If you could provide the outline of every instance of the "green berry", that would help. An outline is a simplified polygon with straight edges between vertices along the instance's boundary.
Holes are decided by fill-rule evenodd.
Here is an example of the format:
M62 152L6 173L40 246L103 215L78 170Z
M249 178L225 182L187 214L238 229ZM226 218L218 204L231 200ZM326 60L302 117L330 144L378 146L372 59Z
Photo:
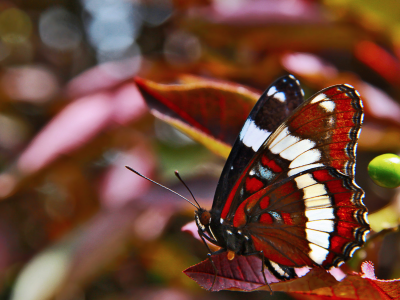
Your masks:
M375 183L383 187L390 188L395 188L400 186L400 157L397 155L387 153L389 154L384 154L376 157L369 163L368 168L368 173Z

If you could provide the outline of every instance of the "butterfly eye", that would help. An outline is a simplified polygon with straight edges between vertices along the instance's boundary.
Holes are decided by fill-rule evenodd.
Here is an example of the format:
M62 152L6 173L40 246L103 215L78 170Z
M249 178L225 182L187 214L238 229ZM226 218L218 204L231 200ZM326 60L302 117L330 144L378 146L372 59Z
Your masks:
M204 211L201 213L200 220L201 224L205 226L209 225L211 220L211 216L210 212L206 211Z

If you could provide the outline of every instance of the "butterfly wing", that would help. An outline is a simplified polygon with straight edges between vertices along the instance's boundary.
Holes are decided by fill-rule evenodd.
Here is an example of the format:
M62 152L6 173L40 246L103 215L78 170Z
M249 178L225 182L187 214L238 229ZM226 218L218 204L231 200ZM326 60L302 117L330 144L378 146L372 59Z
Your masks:
M227 197L220 218L230 222L240 204L246 199L253 194L269 185L306 170L318 167L332 167L353 179L354 175L356 143L360 132L363 115L362 104L359 94L353 87L346 85L336 85L323 90L313 96L296 109L290 117L273 133L268 138L259 149L257 153L250 161L234 185Z
M264 253L265 257L278 264L290 267L321 265L326 268L339 265L350 257L365 241L365 237L369 230L366 218L367 208L362 204L363 191L355 184L351 178L330 167L322 167L304 171L262 189L245 200L237 209L233 222L234 226L240 228L251 236L255 249Z
M298 107L288 119L267 139L247 165L243 173L238 179L228 197L221 215L223 221L241 230L251 237L255 249L263 252L265 257L273 263L288 267L320 265L326 268L339 265L348 258L364 243L369 227L366 216L367 210L362 202L363 192L354 182L355 151L363 117L362 103L359 94L349 85L339 85L322 90Z
M214 219L219 220L221 212L229 193L249 162L270 134L275 131L278 127L303 101L303 92L297 79L293 76L289 75L276 80L262 95L252 110L236 140L222 172L217 187L213 204L212 210L215 215Z

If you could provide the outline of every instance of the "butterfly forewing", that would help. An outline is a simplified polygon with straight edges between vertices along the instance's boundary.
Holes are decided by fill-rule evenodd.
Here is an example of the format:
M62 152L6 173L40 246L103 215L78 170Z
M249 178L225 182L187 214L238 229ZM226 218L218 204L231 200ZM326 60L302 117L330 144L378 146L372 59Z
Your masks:
M321 265L327 268L339 265L353 254L365 241L365 236L369 228L365 216L367 211L361 200L364 192L355 184L351 178L330 167L322 167L309 170L299 173L260 190L245 200L238 208L233 221L234 227L243 228L250 234L256 251L263 251L265 257L279 264L290 267Z
M276 154L290 162L289 167L288 175L292 175L306 168L312 164L322 164L326 166L332 166L350 177L354 176L355 157L356 143L360 132L363 115L362 103L357 91L349 85L339 85L325 89L307 101L307 104L298 109L280 130L276 132L277 139L271 139L270 143L267 147L272 153Z
M270 135L250 161L241 176L236 182L229 194L221 215L223 219L231 220L240 204L246 199L253 194L269 185L306 170L319 167L333 167L351 178L354 177L355 154L356 144L360 131L363 115L361 100L356 90L349 85L336 85L323 90L312 97L297 108L289 118Z
M303 92L297 79L291 75L276 80L262 95L251 112L244 125L233 147L222 172L217 188L213 204L212 211L219 215L214 219L218 219L229 193L234 187L235 183L244 172L245 168L268 137L273 132L278 128L287 117L291 115L296 108L303 102Z

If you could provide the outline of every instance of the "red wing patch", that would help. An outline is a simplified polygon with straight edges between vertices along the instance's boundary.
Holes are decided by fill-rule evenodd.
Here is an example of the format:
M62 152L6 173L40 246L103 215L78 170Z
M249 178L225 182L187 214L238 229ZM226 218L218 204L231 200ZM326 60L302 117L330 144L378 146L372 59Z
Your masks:
M263 197L266 192L266 190L264 189L253 195L241 203L241 204L236 211L236 213L233 219L233 226L236 227L241 227L245 225L247 221L247 216L250 215L255 206L255 205L259 203L259 199ZM268 201L268 197L264 197L263 199L267 199Z
M230 212L232 202L233 202L236 192L239 187L241 182L246 176L247 170L250 168L252 161L251 161L248 167L247 167L234 186L226 201L222 211L221 218L225 219L227 217L229 210Z
M273 219L271 215L267 213L265 213L260 217L259 222L263 224L271 224L273 223Z
M282 169L274 160L270 159L265 155L264 154L261 158L262 164L264 166L270 168L273 172L278 173L282 172Z
M288 225L294 225L294 223L290 213L281 213L281 215L283 219L285 224Z
M252 194L258 191L262 188L264 187L264 183L257 178L253 177L247 177L245 182L245 186L246 190L247 191Z

